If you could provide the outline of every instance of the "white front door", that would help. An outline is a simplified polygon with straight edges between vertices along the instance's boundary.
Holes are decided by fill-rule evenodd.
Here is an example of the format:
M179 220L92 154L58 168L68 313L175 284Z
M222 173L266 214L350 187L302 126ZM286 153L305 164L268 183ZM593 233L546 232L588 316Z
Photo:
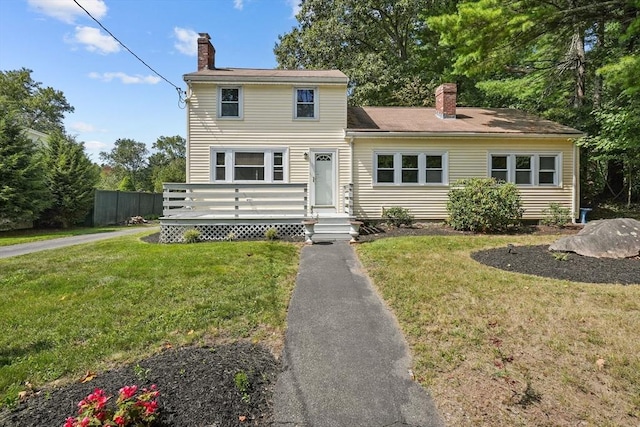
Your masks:
M314 212L336 212L335 191L335 159L336 155L335 151L312 151L312 190L311 195Z

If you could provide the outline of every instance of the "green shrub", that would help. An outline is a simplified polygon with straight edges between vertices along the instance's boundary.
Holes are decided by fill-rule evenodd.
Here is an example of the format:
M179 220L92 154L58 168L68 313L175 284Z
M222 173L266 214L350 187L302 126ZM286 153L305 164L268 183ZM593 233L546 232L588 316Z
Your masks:
M449 191L449 199L447 203L447 208L449 215L448 223L456 230L491 232L505 231L510 228L519 226L524 211L521 206L521 199L516 184L499 182L492 178L474 178L456 181L453 188Z
M571 218L570 209L564 208L558 203L551 203L547 209L543 210L545 216L540 222L544 225L556 227L562 227L571 222Z
M384 209L383 207L383 212L382 217L388 225L392 225L398 227L402 225L411 226L414 222L414 217L409 213L408 209L400 207L393 207Z
M185 231L183 235L183 239L185 243L189 243L190 244L199 242L201 237L201 232L197 229L193 228Z
M274 240L276 239L278 235L278 230L274 227L270 227L272 228L267 229L264 234L266 239L269 240Z

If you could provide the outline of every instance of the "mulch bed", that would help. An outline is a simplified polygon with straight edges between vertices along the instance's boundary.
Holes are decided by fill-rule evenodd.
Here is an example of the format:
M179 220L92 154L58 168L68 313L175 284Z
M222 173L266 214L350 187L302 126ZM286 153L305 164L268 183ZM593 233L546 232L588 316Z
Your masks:
M138 363L101 373L87 383L77 383L64 387L41 391L20 404L11 411L6 410L0 411L0 426L50 427L62 426L67 417L76 415L77 403L97 388L103 388L108 395L116 396L122 386L135 384L142 388L156 384L161 394L159 398L160 416L154 426L245 426L270 425L272 418L272 395L280 364L266 348L247 343L235 343L209 347L187 347L167 350ZM249 387L244 398L234 379L236 374L242 371L247 375Z
M556 253L548 251L548 245L538 245L536 246L519 246L490 249L476 252L471 255L474 260L493 267L508 271L579 282L595 283L640 284L640 258L619 259L586 257L572 253Z

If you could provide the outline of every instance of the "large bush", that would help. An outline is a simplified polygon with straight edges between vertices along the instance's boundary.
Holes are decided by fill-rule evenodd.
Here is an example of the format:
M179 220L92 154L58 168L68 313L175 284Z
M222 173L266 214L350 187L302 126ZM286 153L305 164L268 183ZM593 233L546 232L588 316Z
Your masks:
M492 178L474 178L456 181L449 193L449 199L447 203L447 208L449 215L449 224L456 230L491 232L505 231L508 229L519 225L524 211L521 206L521 199L516 186L511 183L498 182Z

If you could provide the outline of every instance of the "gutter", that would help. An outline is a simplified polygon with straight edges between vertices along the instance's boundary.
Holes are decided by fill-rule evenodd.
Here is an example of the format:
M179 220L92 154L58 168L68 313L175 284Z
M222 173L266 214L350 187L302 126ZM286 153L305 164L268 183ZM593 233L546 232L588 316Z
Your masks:
M477 132L442 132L424 131L414 132L392 131L355 131L345 130L345 136L352 138L369 138L373 139L394 138L423 138L427 137L438 138L491 138L496 139L519 138L533 138L538 139L542 138L553 139L563 138L572 139L576 139L587 135L583 133L499 133Z

